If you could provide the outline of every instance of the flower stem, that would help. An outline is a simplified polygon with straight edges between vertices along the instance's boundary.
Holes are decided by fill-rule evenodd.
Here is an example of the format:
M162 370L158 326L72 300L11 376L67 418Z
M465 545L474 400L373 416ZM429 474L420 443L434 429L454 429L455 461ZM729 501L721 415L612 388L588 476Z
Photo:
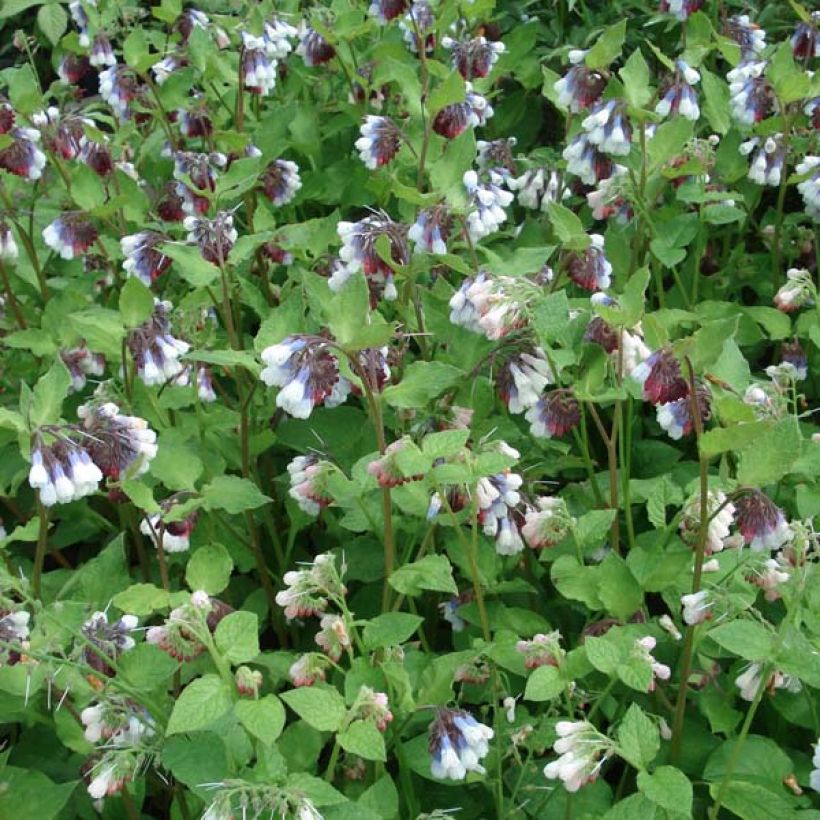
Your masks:
M0 260L0 276L7 299L13 313L19 329L24 330L28 327L26 320L22 312L11 285L7 269L4 263Z
M688 371L689 393L694 428L698 445L699 459L699 526L695 552L695 561L692 586L692 593L696 593L700 590L709 522L708 458L704 455L699 443L703 433L703 422L697 397L693 366L688 356L686 362ZM676 765L680 755L683 736L683 728L688 690L688 683L692 667L695 625L688 625L686 632L684 645L682 650L681 667L672 731L670 762Z
M41 580L43 567L47 545L48 525L48 509L42 504L38 493L37 502L37 506L39 525L37 542L35 551L34 562L32 577L32 587L35 597L41 598Z
M329 783L333 781L335 770L339 755L340 747L337 739L335 740L328 765L326 769L324 777L325 781Z
M480 582L477 559L478 547L478 523L477 490L474 486L472 494L471 513L471 537L467 551L471 577L482 630L485 641L489 642L491 638L490 624L484 598L483 589Z

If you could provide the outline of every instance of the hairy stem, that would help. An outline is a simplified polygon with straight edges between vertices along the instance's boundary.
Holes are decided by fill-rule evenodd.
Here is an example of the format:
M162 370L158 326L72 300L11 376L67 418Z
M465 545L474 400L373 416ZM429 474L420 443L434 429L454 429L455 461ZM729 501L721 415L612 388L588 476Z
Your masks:
M43 567L47 545L48 528L49 518L48 510L42 503L38 493L37 500L37 506L39 526L38 535L35 552L32 579L32 587L35 597L41 598L41 582Z

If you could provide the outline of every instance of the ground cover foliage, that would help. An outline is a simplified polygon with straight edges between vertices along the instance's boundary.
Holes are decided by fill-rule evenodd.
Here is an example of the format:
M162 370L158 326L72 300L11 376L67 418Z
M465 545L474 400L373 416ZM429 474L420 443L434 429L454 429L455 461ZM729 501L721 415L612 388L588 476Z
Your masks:
M420 818L815 818L820 778L820 595L817 580L820 444L813 419L820 337L816 291L820 209L820 17L804 4L690 0L587 2L330 0L326 3L6 0L0 7L0 286L2 293L0 395L0 818Z

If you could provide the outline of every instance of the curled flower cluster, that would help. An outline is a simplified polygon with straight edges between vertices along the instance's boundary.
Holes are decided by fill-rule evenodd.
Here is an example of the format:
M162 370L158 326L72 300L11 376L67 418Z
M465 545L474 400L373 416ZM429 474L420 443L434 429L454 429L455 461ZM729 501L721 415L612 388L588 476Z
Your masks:
M556 630L546 634L538 633L529 640L521 640L516 643L516 651L524 656L524 664L527 669L533 669L546 665L559 667L566 653L560 646L561 638L560 632Z
M493 730L477 721L467 711L451 709L440 709L429 729L429 750L432 759L431 770L433 777L441 779L463 780L469 770L483 775L486 769L479 763L489 753L489 742L494 736Z
M130 633L137 629L138 623L137 617L132 615L124 615L114 622L109 622L107 612L97 611L81 626L81 632L85 640L94 647L84 644L82 650L83 660L100 674L110 677L115 673L109 663L109 659L116 660L121 654L135 647L135 642Z
M563 499L556 496L550 497L540 497L535 500L536 507L527 510L524 517L524 523L521 529L521 533L528 546L534 549L542 549L554 546L562 541L568 534L573 524L573 520Z
M574 722L563 720L557 723L555 727L558 738L553 745L554 752L561 756L545 765L544 774L547 779L560 779L568 792L577 792L582 786L595 781L606 760L612 752L611 741L599 732L589 723L585 721Z
M229 605L199 590L191 594L190 599L185 603L171 610L163 624L150 627L146 632L146 642L156 646L178 661L188 661L194 659L205 650L205 631L213 633L222 619L233 611Z
M507 277L494 276L480 271L475 277L466 277L449 302L451 323L484 335L491 340L498 340L523 324L522 309L519 301L513 294L519 282Z
M295 457L287 466L290 484L289 494L296 502L301 510L311 516L317 516L323 508L329 505L332 500L325 486L326 479L333 466L330 463L319 459L313 455Z
M289 336L279 343L262 350L261 357L266 366L260 374L260 378L266 385L280 387L276 400L277 406L296 418L308 418L316 406L334 407L344 402L350 390L350 382L340 375L338 361L324 338L301 336Z
M731 527L734 522L736 510L734 504L728 501L726 495L720 491L709 491L707 503L708 520L704 552L709 555L723 550L730 535ZM700 529L700 516L701 508L699 494L691 497L684 506L679 527L682 538L688 543L694 545L697 540Z
M283 579L287 588L277 593L276 598L277 604L283 607L286 619L305 618L315 615L321 615L327 607L329 598L342 598L346 591L341 579L345 569L343 564L340 572L337 568L334 557L330 552L316 556L311 564L304 569L286 572Z
M160 385L174 381L185 384L189 377L185 366L180 360L190 349L190 344L172 335L170 317L173 307L170 302L155 300L154 310L150 318L139 327L130 331L126 341L135 365L137 374L143 383L148 386Z

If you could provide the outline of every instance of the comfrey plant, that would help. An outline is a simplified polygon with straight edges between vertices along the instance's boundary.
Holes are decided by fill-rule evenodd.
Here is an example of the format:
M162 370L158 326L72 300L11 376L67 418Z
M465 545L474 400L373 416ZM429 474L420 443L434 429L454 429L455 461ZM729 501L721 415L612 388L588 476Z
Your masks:
M820 442L814 427L820 326L817 292L820 203L820 18L807 4L665 0L654 3L496 3L413 0L224 3L10 0L0 6L5 55L0 77L0 550L0 817L335 818L706 818L812 818L820 788L820 599L817 590Z

